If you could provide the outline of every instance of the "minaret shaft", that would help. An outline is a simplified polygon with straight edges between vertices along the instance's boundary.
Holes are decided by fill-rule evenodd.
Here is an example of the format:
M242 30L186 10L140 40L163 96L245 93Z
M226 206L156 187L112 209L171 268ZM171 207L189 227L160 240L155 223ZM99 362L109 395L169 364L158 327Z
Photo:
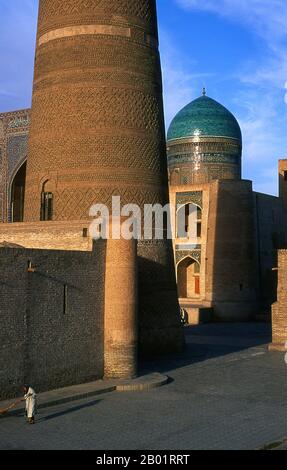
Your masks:
M154 1L146 0L70 0L63 2L59 0L41 0L40 5L33 97L33 106L30 138L25 215L26 221L38 221L40 216L41 192L53 192L53 220L87 219L91 205L98 202L110 204L112 195L120 195L123 203L136 203L140 205L167 201L167 179L163 114L161 73L158 47L157 26Z
M161 71L159 54L155 0L40 0L32 110L24 216L27 222L51 219L57 221L83 220L88 218L91 206L96 203L105 204L111 207L112 196L120 196L122 204L133 203L143 208L144 204L165 204L168 200L168 186ZM139 303L140 349L143 353L168 352L181 349L183 342L183 334L180 326L171 241L154 241L140 242L139 251Z

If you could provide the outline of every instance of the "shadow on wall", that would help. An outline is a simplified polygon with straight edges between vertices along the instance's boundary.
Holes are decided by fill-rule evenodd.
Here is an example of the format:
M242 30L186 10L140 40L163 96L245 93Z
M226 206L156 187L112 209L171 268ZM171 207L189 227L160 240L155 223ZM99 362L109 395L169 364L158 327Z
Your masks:
M158 261L154 261L138 256L138 276L139 280L138 285L139 291L138 295L139 303L139 350L141 358L164 354L177 353L183 351L184 347L184 335L181 323L180 310L176 285L173 258L167 263Z
M207 255L207 279L210 297L214 308L215 318L227 321L244 321L252 319L258 312L258 277L255 240L255 222L254 217L252 183L248 181L217 181L212 184L210 200L209 241Z
M256 233L257 251L259 278L259 291L260 309L262 313L270 314L272 305L277 300L278 274L277 270L278 262L278 250L286 248L287 224L287 210L282 203L281 199L276 197L257 193L254 196L257 228Z

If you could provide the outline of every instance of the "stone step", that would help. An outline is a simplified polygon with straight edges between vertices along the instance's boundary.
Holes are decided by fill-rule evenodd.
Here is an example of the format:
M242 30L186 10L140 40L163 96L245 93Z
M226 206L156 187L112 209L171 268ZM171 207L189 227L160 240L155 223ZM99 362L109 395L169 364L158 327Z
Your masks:
M184 302L180 304L181 308L183 308L186 313L188 317L188 324L191 325L198 325L204 323L210 323L213 319L213 309L212 307L208 307L204 305L196 305Z

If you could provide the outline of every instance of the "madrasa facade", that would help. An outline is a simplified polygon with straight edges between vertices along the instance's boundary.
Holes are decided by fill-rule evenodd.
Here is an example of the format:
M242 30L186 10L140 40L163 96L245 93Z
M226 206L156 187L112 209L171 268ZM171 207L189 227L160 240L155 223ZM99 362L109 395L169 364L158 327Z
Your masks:
M40 0L32 104L32 109L0 114L0 312L1 318L0 345L0 399L13 396L21 383L32 383L40 391L105 378L132 378L137 376L138 358L182 352L184 348L184 335L179 312L181 308L191 323L210 320L240 321L253 319L260 313L267 318L276 299L278 257L280 274L287 268L287 251L277 250L286 246L287 160L279 161L280 197L275 197L254 192L252 182L242 179L242 138L240 128L234 116L220 104L203 94L178 113L169 128L166 145L156 6L155 0L68 0ZM142 209L147 204L165 206L170 199L176 220L184 220L184 230L177 222L173 239L129 240L121 239L95 240L90 234L90 209L95 203L110 206L113 196L120 196L123 204L135 204ZM279 299L273 308L274 346L287 340L284 277L279 275ZM191 214L196 213L196 230L192 227Z
M279 197L254 192L252 181L242 180L242 152L244 144L240 127L234 115L222 105L207 96L205 88L201 97L184 107L174 118L168 131L167 142L170 199L177 210L177 219L185 216L185 229L183 234L178 226L174 235L174 246L178 291L181 305L187 310L193 320L203 319L211 313L217 318L228 320L244 320L261 316L267 318L277 297L277 250L286 246L287 238L287 160L279 160ZM188 236L191 229L190 214L190 206L197 207L197 231Z

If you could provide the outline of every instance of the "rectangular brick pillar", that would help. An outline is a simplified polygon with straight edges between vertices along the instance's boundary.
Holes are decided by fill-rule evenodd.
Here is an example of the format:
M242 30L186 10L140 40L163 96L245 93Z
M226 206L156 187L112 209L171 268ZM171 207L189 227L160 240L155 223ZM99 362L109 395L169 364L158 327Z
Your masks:
M279 250L278 255L278 289L277 302L273 304L272 309L272 343L269 347L270 350L274 350L285 351L287 350L287 250Z

